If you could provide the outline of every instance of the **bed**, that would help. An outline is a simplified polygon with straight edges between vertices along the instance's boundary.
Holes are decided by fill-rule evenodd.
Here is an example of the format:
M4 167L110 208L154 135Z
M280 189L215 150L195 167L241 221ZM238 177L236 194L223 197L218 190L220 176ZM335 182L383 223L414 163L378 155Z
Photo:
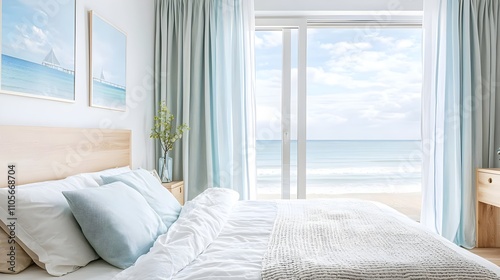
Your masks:
M291 201L238 201L237 193L224 189L213 189L207 191L184 206L176 220L169 225L168 231L158 235L148 252L140 255L134 264L125 269L118 268L97 257L84 266L58 278L66 280L95 279L337 279L500 279L500 269L495 265L424 229L417 223L389 207L379 203L350 199ZM80 183L91 177L95 180L102 177L102 171L123 174L133 171L115 169L130 165L130 132L121 130L101 130L22 127L0 127L0 166L7 166L15 162L19 176L19 185L76 176L68 181ZM1 274L2 279L55 279L37 265L33 264L19 274ZM37 170L43 161L43 172L26 172L30 170ZM97 184L88 189L97 190L101 186ZM33 154L39 154L39 159L33 160ZM26 189L43 187L36 184Z
M94 172L124 166L129 166L131 162L131 131L127 130L100 128L73 128L51 127L15 126L0 126L0 171L4 180L0 180L0 188L8 188L8 182L6 176L9 171L8 166L14 165L15 184L22 187L27 184L63 179L69 176L84 173ZM110 279L122 270L108 264L102 260L97 260L92 262L88 266L66 275L60 279ZM34 263L32 263L27 269L18 274L0 274L0 279L55 279Z

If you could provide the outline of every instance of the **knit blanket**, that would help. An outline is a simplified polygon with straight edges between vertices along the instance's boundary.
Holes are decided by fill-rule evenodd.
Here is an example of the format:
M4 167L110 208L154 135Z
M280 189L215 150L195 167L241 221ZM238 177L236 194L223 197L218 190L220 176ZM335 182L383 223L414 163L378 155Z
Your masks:
M263 259L262 276L263 280L286 279L451 279L499 279L495 273L458 253L439 240L432 234L417 226L405 223L388 214L375 204L370 202L341 200L335 202L317 201L297 203L299 201L279 203L277 216L266 254Z

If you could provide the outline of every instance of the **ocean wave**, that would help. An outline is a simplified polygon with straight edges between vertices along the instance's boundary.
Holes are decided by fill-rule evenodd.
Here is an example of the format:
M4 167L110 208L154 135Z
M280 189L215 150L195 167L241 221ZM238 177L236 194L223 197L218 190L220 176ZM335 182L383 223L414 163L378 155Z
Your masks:
M306 175L317 176L335 176L349 175L378 176L376 177L410 174L416 174L421 173L421 166L394 166L390 167L350 167L328 168L306 168ZM280 176L281 172L281 168L257 168L257 176ZM291 173L292 177L297 175L297 171L292 168Z
M397 186L391 185L368 185L358 186L338 184L322 185L308 184L306 190L308 194L346 194L353 193L351 194L382 193L406 193L421 192L421 185L417 183L411 184L406 184L398 184ZM257 187L257 194L281 194L281 186L278 184L269 184L267 185L261 185ZM296 194L295 188L292 188L292 194Z

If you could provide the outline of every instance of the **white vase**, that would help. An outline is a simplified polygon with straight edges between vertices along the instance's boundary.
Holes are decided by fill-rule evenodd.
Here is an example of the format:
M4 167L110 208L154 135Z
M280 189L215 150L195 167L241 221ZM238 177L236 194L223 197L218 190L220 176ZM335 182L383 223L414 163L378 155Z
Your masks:
M168 152L167 155L167 160L165 161L163 157L160 157L158 167L159 165L159 175L161 179L162 182L171 182L172 180L172 158L168 156Z

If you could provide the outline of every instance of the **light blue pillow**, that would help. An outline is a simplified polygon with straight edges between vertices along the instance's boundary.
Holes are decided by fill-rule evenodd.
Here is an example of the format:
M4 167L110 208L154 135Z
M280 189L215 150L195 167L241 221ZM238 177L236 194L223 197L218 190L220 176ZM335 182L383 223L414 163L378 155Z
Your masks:
M176 221L181 211L182 207L173 195L164 187L161 184L149 171L142 169L138 169L133 171L111 176L101 176L105 184L119 181L124 183L136 190L144 197L153 210L157 213L168 228Z
M120 182L116 182L102 187L62 192L66 199L74 216L81 228L86 238L100 257L109 263L119 268L125 269L135 263L138 258L149 251L157 237L167 231L166 227L158 216L138 192Z

